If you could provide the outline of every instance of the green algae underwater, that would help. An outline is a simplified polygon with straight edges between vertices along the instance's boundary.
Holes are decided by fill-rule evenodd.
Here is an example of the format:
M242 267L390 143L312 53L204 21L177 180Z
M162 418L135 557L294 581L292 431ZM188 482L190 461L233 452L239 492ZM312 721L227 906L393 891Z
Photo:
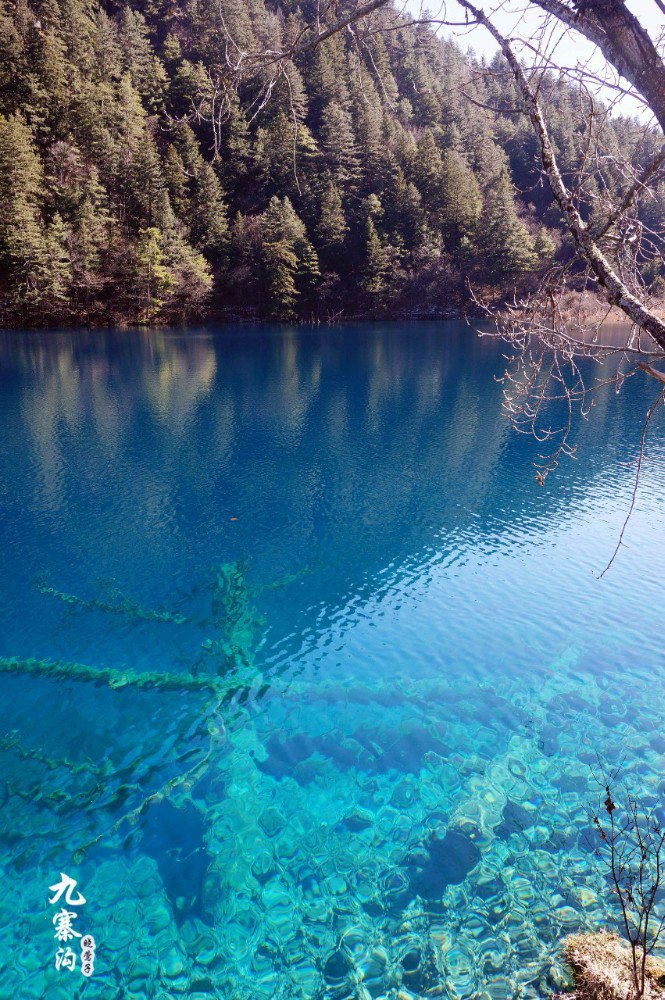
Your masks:
M0 994L24 997L363 998L544 998L567 981L559 944L566 933L618 924L591 830L596 757L622 765L626 783L650 803L663 793L663 680L659 614L664 546L662 422L654 423L636 512L616 564L601 582L594 577L611 553L632 489L633 464L649 389L633 380L619 397L608 392L578 432L578 455L541 489L533 486L531 443L514 437L500 411L500 348L454 323L297 329L261 327L148 332L0 333L0 545L4 556L0 592L0 856L4 891L0 909ZM74 925L97 941L94 974L58 967L49 890L63 872L75 879L86 900Z

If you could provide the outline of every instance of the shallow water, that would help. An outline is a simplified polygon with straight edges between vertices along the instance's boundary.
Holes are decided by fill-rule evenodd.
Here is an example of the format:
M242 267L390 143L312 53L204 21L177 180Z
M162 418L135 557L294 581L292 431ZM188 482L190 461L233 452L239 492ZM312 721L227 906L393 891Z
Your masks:
M344 998L441 996L498 1000L544 997L563 977L557 942L570 930L616 923L588 820L598 795L596 753L610 766L621 760L627 783L648 800L663 778L662 592L665 540L663 420L654 418L638 504L614 567L599 581L629 504L638 436L654 387L638 380L599 396L592 419L578 428L579 452L539 489L533 479L534 442L513 434L501 414L501 347L455 323L292 329L263 328L154 332L0 334L0 664L0 865L0 994L24 998L111 997ZM86 898L74 925L97 940L94 974L55 968L54 909L47 900L62 871L75 879Z

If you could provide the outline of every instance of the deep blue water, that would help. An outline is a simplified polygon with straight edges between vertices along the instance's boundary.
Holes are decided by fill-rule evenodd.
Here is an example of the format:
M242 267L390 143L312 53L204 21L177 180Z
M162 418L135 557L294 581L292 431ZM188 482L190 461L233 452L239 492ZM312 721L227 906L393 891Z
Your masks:
M578 453L539 489L533 478L534 442L514 434L501 413L501 346L457 323L301 329L253 327L188 332L0 333L0 691L0 995L24 998L216 997L232 1000L283 998L544 998L563 977L558 942L571 930L617 923L588 822L598 795L596 753L609 765L622 761L625 782L648 801L662 781L664 506L663 420L653 420L638 503L614 567L599 581L629 504L639 432L655 387L637 379L599 395L593 415L577 429ZM48 891L64 871L87 898L74 925L97 939L93 977L53 965L57 950Z

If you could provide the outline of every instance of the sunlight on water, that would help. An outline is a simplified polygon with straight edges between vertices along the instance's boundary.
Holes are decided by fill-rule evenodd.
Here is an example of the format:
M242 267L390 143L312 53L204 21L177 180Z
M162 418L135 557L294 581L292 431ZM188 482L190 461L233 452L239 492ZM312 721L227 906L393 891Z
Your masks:
M558 944L569 931L617 923L589 824L598 794L596 756L623 767L627 782L649 802L663 778L662 573L665 557L663 421L654 420L638 505L615 565L599 582L629 504L638 436L653 387L632 379L621 395L600 394L591 420L578 427L579 452L539 489L533 479L534 443L513 435L501 413L501 347L456 323L301 330L250 327L224 331L0 334L0 690L0 858L4 888L0 911L0 983L19 998L128 997L313 998L544 998L565 979ZM97 941L93 976L58 968L49 890L63 871L76 879L87 900L78 924Z

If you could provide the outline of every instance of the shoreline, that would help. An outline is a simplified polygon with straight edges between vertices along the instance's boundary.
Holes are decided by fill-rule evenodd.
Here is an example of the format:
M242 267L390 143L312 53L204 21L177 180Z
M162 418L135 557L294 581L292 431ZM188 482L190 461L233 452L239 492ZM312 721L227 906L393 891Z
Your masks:
M48 318L38 321L29 317L17 317L11 321L0 321L0 331L77 329L98 330L155 330L178 327L185 328L210 324L221 326L275 325L293 327L337 326L353 323L409 322L481 321L482 314L464 310L434 310L410 312L396 312L387 314L343 313L327 317L307 317L281 318L263 314L249 314L245 312L214 312L189 316L158 319L149 322L113 316L97 321L91 321L82 317Z
M606 930L589 932L571 935L562 942L562 950L566 960L572 971L573 989L556 995L552 1000L625 1000L633 994L632 966L631 953L627 942L617 935ZM665 1000L665 961L650 954L646 959L644 1000Z
M211 308L207 311L156 318L149 321L110 314L92 318L83 316L42 316L37 318L28 316L0 317L0 330L54 330L63 329L111 330L155 330L178 327L185 328L209 324L223 326L276 325L294 327L336 326L352 323L392 323L462 321L469 323L491 322L491 318L471 302L448 307L433 306L421 309L400 309L373 312L365 311L339 311L333 315L281 317L253 309ZM632 325L621 309L602 300L592 292L568 292L562 300L559 313L560 320L572 330ZM487 305L496 309L496 319L508 313L501 307L506 301L499 298ZM652 305L661 314L665 315L665 299Z

